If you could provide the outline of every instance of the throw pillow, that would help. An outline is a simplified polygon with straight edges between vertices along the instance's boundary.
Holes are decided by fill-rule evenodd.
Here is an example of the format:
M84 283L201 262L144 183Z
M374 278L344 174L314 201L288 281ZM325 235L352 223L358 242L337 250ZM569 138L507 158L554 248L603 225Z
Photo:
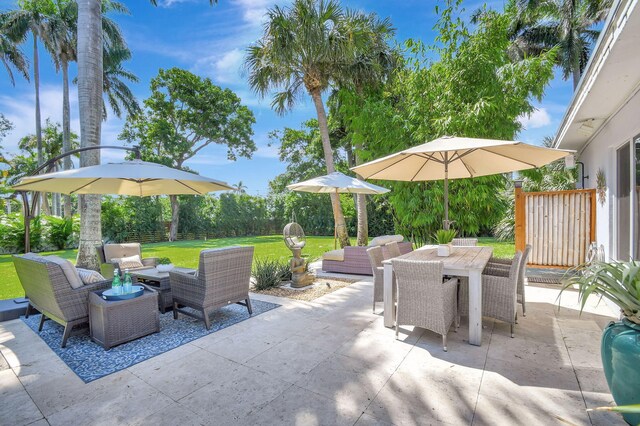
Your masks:
M106 280L99 272L91 270L80 268L76 268L81 280L84 285Z
M134 255L129 257L115 258L111 259L111 263L117 263L120 270L140 268L144 266L139 255Z
M62 258L58 256L51 255L44 258L49 261L59 265L67 280L72 288L75 289L82 287L83 283L74 265L68 260Z

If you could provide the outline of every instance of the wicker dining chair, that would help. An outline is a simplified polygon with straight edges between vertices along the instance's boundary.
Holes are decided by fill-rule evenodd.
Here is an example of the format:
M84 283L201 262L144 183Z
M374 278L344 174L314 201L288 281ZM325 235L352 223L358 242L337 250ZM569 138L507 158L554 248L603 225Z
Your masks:
M177 271L169 271L173 302L174 319L178 318L178 312L192 317L204 320L207 329L212 328L209 316L212 311L227 305L235 303L246 306L251 316L252 310L249 292L254 246L248 247L230 247L206 250L201 251L197 276ZM190 311L179 308L179 304L200 311L202 318Z
M511 331L511 337L514 338L514 327L517 322L517 295L518 279L522 256L522 252L518 251L514 257L507 276L491 275L483 273L482 278L482 312L483 316L492 318L509 323Z
M379 302L383 302L383 290L384 270L382 262L384 260L382 248L381 246L375 246L367 249L367 255L368 255L373 273L374 290L373 299L373 313L375 313L376 303Z
M528 258L532 247L531 245L526 245L521 258L518 276L517 297L517 303L521 305L523 316L526 316L526 309L525 286L526 274ZM483 273L489 275L508 276L513 259L497 258L492 257L489 261Z
M477 246L478 240L477 238L454 238L452 241L452 245L455 246Z
M448 279L443 284L443 262L420 261L401 259L392 259L393 268L396 274L397 286L396 333L397 339L400 325L412 325L427 329L442 335L443 349L447 352L447 334L452 324L458 328L456 295L458 282L457 278Z
M386 251L385 259L390 259L401 256L401 252L399 246L397 242L393 242L386 244L384 247Z

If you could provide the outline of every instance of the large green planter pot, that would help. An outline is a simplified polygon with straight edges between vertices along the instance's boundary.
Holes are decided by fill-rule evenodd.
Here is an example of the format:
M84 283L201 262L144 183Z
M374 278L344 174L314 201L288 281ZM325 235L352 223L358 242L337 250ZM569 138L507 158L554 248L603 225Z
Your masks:
M602 337L601 352L604 372L613 397L617 405L640 404L640 326L625 319L619 322L611 322L605 329ZM631 425L640 425L640 414L623 414L624 419Z

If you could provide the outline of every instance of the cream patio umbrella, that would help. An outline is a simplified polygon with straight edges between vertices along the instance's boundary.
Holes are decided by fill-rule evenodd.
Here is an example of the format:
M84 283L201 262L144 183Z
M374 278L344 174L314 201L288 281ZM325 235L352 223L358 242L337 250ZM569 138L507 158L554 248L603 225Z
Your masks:
M12 189L18 191L56 192L66 194L108 194L142 196L161 195L176 195L181 194L202 195L214 191L234 189L224 182L192 173L167 167L163 165L139 160L110 163L26 177L21 179Z
M388 189L351 177L339 172L332 173L301 182L288 185L287 188L291 190L304 192L317 193L333 193L374 194L382 194L390 191ZM337 230L334 223L334 247L336 247L337 235Z
M530 145L517 141L512 141L444 136L434 140L352 168L357 173L365 179L372 179L406 181L421 181L444 180L444 228L448 229L450 224L448 212L448 179L454 179L476 177L516 171L540 167L573 154L575 151L553 149Z

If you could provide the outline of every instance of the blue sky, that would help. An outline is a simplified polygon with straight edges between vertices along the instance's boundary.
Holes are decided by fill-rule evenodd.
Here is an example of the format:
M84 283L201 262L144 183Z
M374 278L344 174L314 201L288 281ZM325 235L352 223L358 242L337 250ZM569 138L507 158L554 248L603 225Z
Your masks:
M299 127L300 123L316 115L310 102L301 102L291 114L277 116L270 108L270 99L260 99L250 91L241 70L245 48L260 37L265 10L273 5L286 2L271 0L220 0L218 5L210 7L207 0L159 0L159 7L153 8L147 0L123 0L131 12L131 16L115 15L111 17L120 24L134 57L125 67L141 78L139 83L131 85L132 90L141 101L149 95L149 80L156 75L159 68L181 67L202 76L210 77L216 84L234 90L255 113L254 140L259 148L252 159L240 159L235 162L227 161L225 147L210 146L186 164L202 174L234 184L241 180L248 188L248 193L265 195L268 190L268 181L284 170L285 165L278 160L276 147L268 147L268 132L285 127ZM343 0L343 6L375 13L382 17L389 17L397 31L396 39L400 42L409 38L420 39L429 45L435 37L433 29L436 19L435 2L418 0ZM15 124L15 129L1 142L7 152L15 153L19 138L34 131L34 92L32 84L18 78L13 88L4 70L0 70L0 112ZM531 117L522 117L525 128L518 137L521 141L538 145L545 135L553 135L558 126L572 93L571 83L557 76L548 88L545 97ZM43 123L48 116L54 121L61 122L62 87L61 78L55 71L48 55L41 52L41 102ZM123 144L116 139L124 123L112 115L103 125L102 143L112 145ZM77 94L74 86L71 93L72 129L79 134ZM123 154L118 151L103 151L102 162L120 160ZM15 8L15 0L0 0L0 10ZM463 4L467 11L476 10L483 2L467 1ZM495 8L502 8L502 1L489 2ZM31 57L30 42L22 48ZM73 66L70 72L74 77L77 71Z

